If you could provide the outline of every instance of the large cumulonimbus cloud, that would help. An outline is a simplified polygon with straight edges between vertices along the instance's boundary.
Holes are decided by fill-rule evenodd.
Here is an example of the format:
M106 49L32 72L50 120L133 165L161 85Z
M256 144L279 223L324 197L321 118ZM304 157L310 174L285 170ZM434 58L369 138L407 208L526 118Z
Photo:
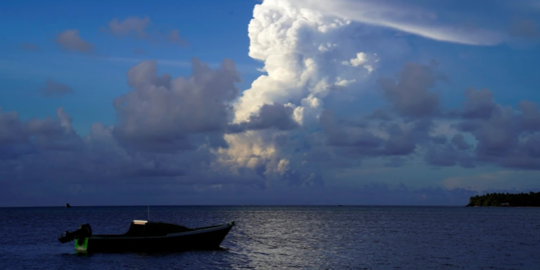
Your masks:
M250 49L249 54L252 58L264 61L264 70L267 74L261 76L254 81L251 88L245 91L236 106L235 122L247 121L252 114L256 114L263 105L276 103L289 105L294 108L293 118L301 125L306 125L315 122L324 107L324 98L334 89L349 86L365 79L376 66L378 57L373 51L363 51L367 48L360 40L362 33L358 33L357 27L353 26L349 20L333 16L325 16L318 11L309 9L297 8L287 1L266 1L254 8L254 17L249 25Z
M230 134L225 137L230 147L219 152L221 161L233 167L246 167L259 172L263 176L268 177L275 174L279 178L288 178L288 182L300 185L321 183L321 179L313 165L305 160L303 151L308 143L302 139L305 135L310 136L305 130L318 125L320 117L325 108L325 100L332 91L356 88L371 75L377 67L379 56L361 41L364 33L357 24L352 24L349 20L333 16L327 16L316 10L298 8L288 1L266 1L254 8L254 16L249 25L250 48L249 55L253 58L264 62L263 70L266 74L262 75L253 82L250 89L244 91L235 106L235 124L245 129L252 129L241 134Z
M474 45L489 45L502 42L504 38L500 26L487 21L485 12L475 9L480 25L467 27L464 21L452 20L453 9L445 10L428 5L420 8L415 1L407 5L398 2L350 1L344 0L336 2L268 0L255 7L254 16L249 26L250 56L264 62L265 74L256 79L250 88L243 92L235 107L235 124L225 138L230 147L219 150L220 161L230 167L249 168L264 177L279 171L282 178L286 171L296 171L305 177L317 173L316 168L353 165L365 158L385 158L390 166L402 166L409 160L420 158L433 167L456 166L471 168L487 163L518 168L532 168L536 161L535 157L524 152L493 152L494 157L487 158L485 151L491 152L495 142L502 148L524 144L527 140L522 139L529 131L518 128L504 138L492 139L496 135L480 130L496 127L488 121L492 111L496 111L501 107L485 97L491 95L488 90L479 91L467 90L463 109L458 112L444 108L437 93L432 90L437 83L446 82L446 77L438 72L435 64L425 65L407 62L396 78L378 78L379 86L389 106L364 117L360 122L345 118L336 119L324 100L337 89L341 94L365 88L365 80L376 73L379 58L385 58L385 53L372 37L373 26L387 28L436 40ZM478 123L471 125L470 117L482 116ZM513 109L508 112L515 116L521 113ZM507 123L502 119L491 119L501 124ZM527 105L528 111L535 111L531 104ZM470 124L474 129L463 129ZM500 8L504 3L497 3Z

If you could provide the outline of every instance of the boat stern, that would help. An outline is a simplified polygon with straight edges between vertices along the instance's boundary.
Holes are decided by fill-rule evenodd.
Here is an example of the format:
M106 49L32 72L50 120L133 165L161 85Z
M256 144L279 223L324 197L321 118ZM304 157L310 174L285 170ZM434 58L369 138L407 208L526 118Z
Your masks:
M89 238L87 237L81 237L83 238L76 239L74 242L75 247L75 251L79 253L86 253L88 249L88 242Z

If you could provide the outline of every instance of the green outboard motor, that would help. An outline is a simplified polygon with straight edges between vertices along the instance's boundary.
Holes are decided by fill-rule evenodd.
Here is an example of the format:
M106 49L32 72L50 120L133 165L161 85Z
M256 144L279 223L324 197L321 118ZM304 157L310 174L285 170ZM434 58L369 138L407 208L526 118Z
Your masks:
M61 234L58 240L62 243L65 243L73 240L76 239L93 236L92 235L92 230L89 224L82 224L79 228L79 229L73 232L66 231L64 234Z

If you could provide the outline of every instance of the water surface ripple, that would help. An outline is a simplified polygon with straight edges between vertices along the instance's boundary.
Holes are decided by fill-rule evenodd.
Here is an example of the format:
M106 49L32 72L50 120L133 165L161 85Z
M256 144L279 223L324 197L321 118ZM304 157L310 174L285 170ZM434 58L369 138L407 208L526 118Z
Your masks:
M20 208L0 208L0 269L223 269L468 269L540 269L540 208L476 208L454 207L293 206L151 206L150 220L177 223L192 227L212 225L235 220L237 224L222 243L222 250L170 253L135 253L75 255L73 243L63 244L57 241L58 234L66 230L73 230L83 223L90 223L95 234L124 233L133 219L147 219L146 205L125 207Z

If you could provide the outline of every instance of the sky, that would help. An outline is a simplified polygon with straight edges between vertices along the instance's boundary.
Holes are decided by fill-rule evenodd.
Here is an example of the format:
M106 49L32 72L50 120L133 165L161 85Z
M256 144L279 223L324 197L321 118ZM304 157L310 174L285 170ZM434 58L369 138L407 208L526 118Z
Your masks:
M0 206L119 205L225 205L252 204L289 205L466 205L470 196L492 192L540 192L540 5L537 1L363 0L114 1L6 1L0 4Z

